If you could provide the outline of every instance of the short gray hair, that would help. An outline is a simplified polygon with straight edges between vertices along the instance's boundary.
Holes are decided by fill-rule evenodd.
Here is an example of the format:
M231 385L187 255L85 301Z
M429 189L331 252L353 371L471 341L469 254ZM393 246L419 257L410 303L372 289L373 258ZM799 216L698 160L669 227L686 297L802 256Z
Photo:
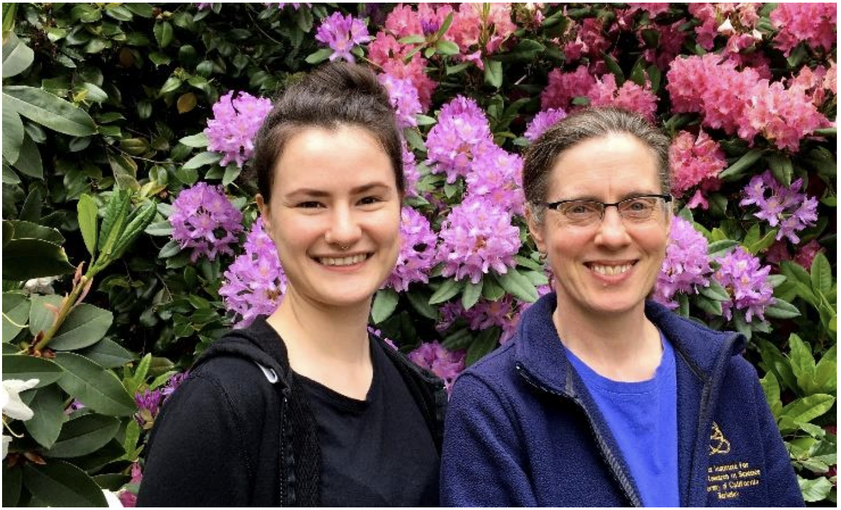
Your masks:
M523 187L527 204L537 223L542 223L543 204L547 199L550 177L554 165L561 154L581 142L615 133L624 133L635 137L652 150L655 156L662 194L670 192L669 137L639 114L615 107L599 107L582 110L563 119L543 133L525 152L523 172Z

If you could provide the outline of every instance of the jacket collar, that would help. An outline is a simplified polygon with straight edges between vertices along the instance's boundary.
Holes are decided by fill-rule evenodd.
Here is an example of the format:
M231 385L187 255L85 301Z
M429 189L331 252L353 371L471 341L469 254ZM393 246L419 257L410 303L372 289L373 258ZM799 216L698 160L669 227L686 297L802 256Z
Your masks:
M543 296L523 313L518 329L516 344L516 360L545 386L555 391L570 394L568 373L570 369L565 350L552 320L552 315L556 305L556 293L551 293ZM717 332L674 313L661 304L648 300L645 304L645 314L663 333L697 376L705 383L721 368L722 356L730 357L738 354L744 350L746 343L744 336L730 332Z

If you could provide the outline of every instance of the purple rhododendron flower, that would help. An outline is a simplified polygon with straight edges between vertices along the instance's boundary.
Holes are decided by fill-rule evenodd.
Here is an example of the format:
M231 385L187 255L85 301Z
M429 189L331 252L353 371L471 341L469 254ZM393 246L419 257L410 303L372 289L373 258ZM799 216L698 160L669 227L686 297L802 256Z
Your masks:
M538 139L544 132L566 116L566 112L562 109L558 108L549 108L536 114L532 120L528 125L527 129L524 134L525 138L532 142Z
M416 115L422 113L422 107L419 101L417 89L410 78L397 78L389 74L381 74L377 77L389 93L390 101L396 112L397 124L400 129L417 126L417 122Z
M798 191L802 186L802 179L795 180L789 187L782 186L773 176L769 170L760 175L753 177L743 191L744 198L739 205L756 205L760 210L753 215L765 221L772 227L780 227L775 239L779 240L784 236L794 244L798 244L800 240L796 233L809 226L814 226L817 219L817 207L818 203L816 199Z
M242 214L230 201L224 193L221 186L211 186L204 182L200 182L195 185L182 191L172 204L173 213L169 216L169 221L173 228L172 238L178 242L181 249L192 248L191 261L195 262L202 255L213 261L218 253L233 254L231 245L239 242L238 236L242 229Z
M219 164L224 167L232 161L241 168L245 162L252 157L254 148L253 140L263 121L273 106L269 99L255 97L245 92L240 92L235 99L232 91L222 97L212 106L213 118L209 119L207 127L204 131L208 140L208 150L224 154Z
M773 289L766 279L772 266L761 266L759 259L749 253L741 247L737 247L722 257L717 259L720 265L719 270L714 274L714 278L727 290L731 297L731 301L722 302L723 316L728 320L732 319L734 309L745 310L745 320L750 323L753 317L758 317L763 321L765 307L774 304Z
M239 255L223 274L224 280L219 292L227 309L235 313L234 328L244 328L251 324L257 316L271 314L278 306L286 289L287 281L274 244L263 228L262 219L258 218L248 235L245 244L245 253Z
M519 155L509 153L493 144L489 144L486 152L478 155L473 161L469 172L466 177L468 195L476 197L482 197L493 203L497 204L515 215L523 215L525 210L525 197L521 189L523 161Z
M438 252L437 262L443 263L442 276L447 277L454 276L455 280L470 279L471 283L477 283L492 269L498 274L504 274L517 263L514 259L521 245L518 228L511 224L512 219L510 213L504 208L481 197L472 198L468 197L463 203L453 208L443 225L440 233L441 243Z
M350 14L343 16L339 11L324 19L317 31L315 39L327 45L334 50L329 59L332 61L341 58L350 63L354 63L355 59L351 52L355 45L369 42L371 38L364 22L355 18Z
M395 268L382 287L390 287L399 292L408 291L409 284L413 282L428 283L428 273L435 264L435 248L437 241L437 237L432 230L429 221L417 211L408 207L404 207L401 212L400 236L401 240L401 245Z
M699 285L707 288L712 270L709 263L707 240L702 234L695 230L691 223L677 216L672 219L669 243L666 250L666 254L656 283L654 299L672 309L676 309L678 305L674 298L676 293L697 293Z
M456 378L465 368L465 359L466 353L463 351L450 351L445 348L436 341L434 342L424 342L416 349L409 353L408 358L422 368L429 370L444 381L445 387L449 393Z
M402 140L402 157L406 196L411 197L418 196L417 184L420 179L420 173L417 168L415 155L409 148L405 140Z
M429 132L426 140L428 159L426 163L430 165L432 173L446 173L448 183L453 184L459 176L463 177L468 174L473 160L494 146L488 120L474 100L460 96L443 106L438 117L438 123Z

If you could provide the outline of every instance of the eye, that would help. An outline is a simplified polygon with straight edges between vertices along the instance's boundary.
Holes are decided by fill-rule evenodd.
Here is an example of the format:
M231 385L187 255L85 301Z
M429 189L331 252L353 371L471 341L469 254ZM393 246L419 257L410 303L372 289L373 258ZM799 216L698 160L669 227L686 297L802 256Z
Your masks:
M599 206L595 203L584 201L578 201L576 202L570 202L563 205L561 211L564 215L575 218L586 217L599 214Z
M299 208L309 209L320 208L324 206L320 203L315 201L307 201L299 203L296 207Z
M379 197L375 196L367 196L359 200L359 204L364 205L372 205L378 203L382 201Z

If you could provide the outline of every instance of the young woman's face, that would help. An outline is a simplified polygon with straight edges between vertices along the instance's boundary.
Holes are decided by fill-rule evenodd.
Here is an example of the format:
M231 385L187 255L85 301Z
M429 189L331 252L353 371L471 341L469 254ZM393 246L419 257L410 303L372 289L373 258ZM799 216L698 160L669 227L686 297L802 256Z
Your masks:
M276 245L283 268L289 281L288 294L326 306L348 306L367 302L393 270L399 251L399 233L401 200L389 157L369 131L358 127L341 126L337 129L306 128L288 140L276 165L270 203L265 203L258 195L258 204L268 232Z
M632 310L642 311L645 298L655 283L665 254L670 222L670 213L667 207L658 208L649 220L640 223L622 219L616 207L607 207L602 220L586 227L565 222L561 212L549 209L544 212L542 224L537 224L529 217L530 230L540 250L545 253L555 276L558 307L573 313L580 312L586 315L626 312ZM607 136L581 142L560 155L551 171L547 202L575 199L589 199L611 204L633 196L663 193L660 186L655 157L652 150L634 137L626 134L611 134Z

